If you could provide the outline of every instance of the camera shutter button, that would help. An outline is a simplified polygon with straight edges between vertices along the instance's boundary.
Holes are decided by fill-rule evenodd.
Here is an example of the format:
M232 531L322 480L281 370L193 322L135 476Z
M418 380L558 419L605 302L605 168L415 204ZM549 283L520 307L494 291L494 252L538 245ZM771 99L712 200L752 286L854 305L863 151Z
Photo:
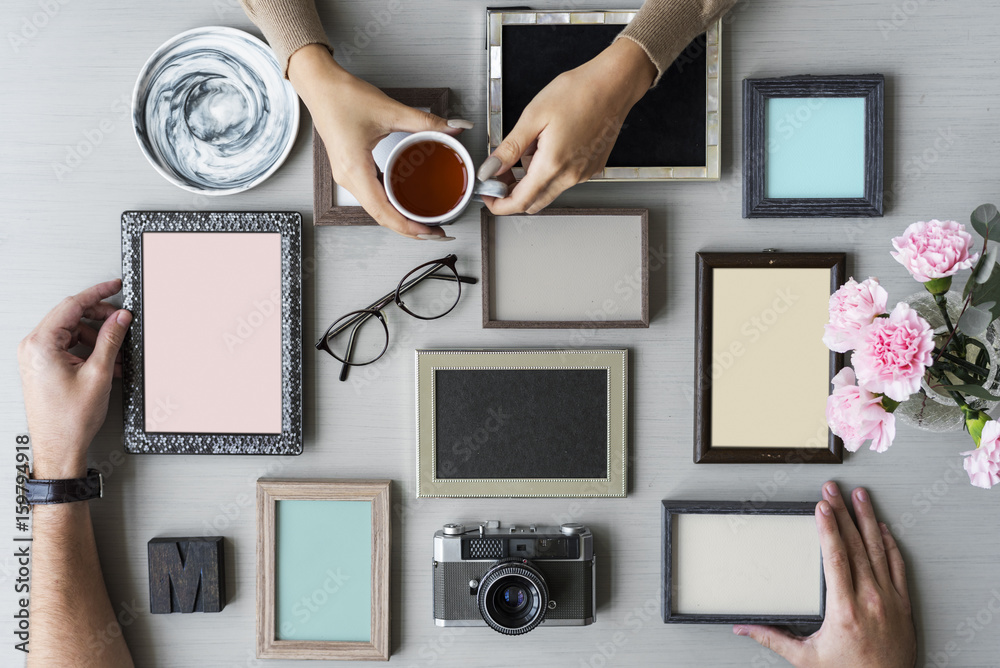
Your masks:
M577 523L566 523L561 525L560 529L562 534L569 536L576 535L584 533L585 529L584 525Z
M451 523L443 525L443 531L444 535L461 535L464 531L464 526L460 524L452 524Z

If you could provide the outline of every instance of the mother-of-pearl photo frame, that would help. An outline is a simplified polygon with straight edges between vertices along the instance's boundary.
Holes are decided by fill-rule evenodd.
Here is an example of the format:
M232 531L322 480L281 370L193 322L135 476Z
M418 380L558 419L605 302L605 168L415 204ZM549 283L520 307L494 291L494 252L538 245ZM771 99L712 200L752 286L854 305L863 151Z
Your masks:
M662 618L665 623L736 624L821 624L825 614L826 587L819 538L815 523L815 502L771 502L764 505L748 502L675 501L666 499L662 504Z
M589 181L716 181L720 178L721 117L722 19L707 26L705 33L694 38L664 72L660 80L629 113L605 167ZM488 149L491 154L510 131L530 99L558 74L583 64L606 48L636 15L637 9L598 10L557 8L537 11L527 7L487 8L488 79L487 83ZM516 164L510 171L517 179L524 177L524 167Z
M390 557L391 553L390 480L259 479L257 483L256 657L266 659L357 660L390 660Z
M841 463L843 455L843 444L828 428L824 410L832 378L844 365L844 355L830 351L822 341L830 296L845 280L845 253L697 253L695 420L695 463Z
M259 213L129 212L122 214L123 306L134 315L123 346L124 449L128 452L140 454L251 454L296 455L302 452L302 407L301 216L297 213Z

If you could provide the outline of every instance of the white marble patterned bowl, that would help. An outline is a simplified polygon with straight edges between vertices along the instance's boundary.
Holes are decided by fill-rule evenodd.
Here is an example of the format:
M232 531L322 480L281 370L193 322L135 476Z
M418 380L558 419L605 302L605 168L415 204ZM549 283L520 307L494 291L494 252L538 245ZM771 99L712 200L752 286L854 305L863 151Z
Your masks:
M132 121L140 149L155 169L169 181L186 190L205 195L225 195L244 191L264 181L279 168L293 147L298 128L300 104L292 86L285 80L273 52L260 40L246 32L226 27L201 27L181 33L167 41L152 54L140 72L132 97Z

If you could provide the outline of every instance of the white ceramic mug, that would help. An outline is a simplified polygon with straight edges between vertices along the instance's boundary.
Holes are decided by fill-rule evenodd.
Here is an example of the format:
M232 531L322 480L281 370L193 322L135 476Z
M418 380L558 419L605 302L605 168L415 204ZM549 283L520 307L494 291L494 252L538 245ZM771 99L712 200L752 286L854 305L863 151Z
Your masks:
M384 175L383 181L387 196L391 204L402 214L413 221L428 225L445 225L456 219L466 208L474 197L482 196L505 197L508 191L506 183L496 180L478 181L475 175L476 171L470 155L464 146L455 137L436 131L423 131L411 134L402 132L393 133L381 141L372 152L376 163ZM402 151L413 144L422 141L433 141L446 145L459 155L465 167L467 175L467 185L465 193L457 205L444 214L432 217L415 215L400 204L393 192L391 180L388 176Z

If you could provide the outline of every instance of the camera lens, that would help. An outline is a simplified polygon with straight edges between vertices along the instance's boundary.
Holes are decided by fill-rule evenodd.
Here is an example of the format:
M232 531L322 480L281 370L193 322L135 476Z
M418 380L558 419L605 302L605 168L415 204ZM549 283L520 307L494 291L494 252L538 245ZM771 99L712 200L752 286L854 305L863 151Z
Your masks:
M515 585L509 585L501 590L497 590L497 604L498 608L509 614L515 614L522 610L530 602L530 594L525 591L522 587Z
M548 605L548 589L543 576L530 562L522 559L510 559L499 562L492 567L481 580L477 596L480 614L491 628L506 635L517 635L529 632L542 622Z

